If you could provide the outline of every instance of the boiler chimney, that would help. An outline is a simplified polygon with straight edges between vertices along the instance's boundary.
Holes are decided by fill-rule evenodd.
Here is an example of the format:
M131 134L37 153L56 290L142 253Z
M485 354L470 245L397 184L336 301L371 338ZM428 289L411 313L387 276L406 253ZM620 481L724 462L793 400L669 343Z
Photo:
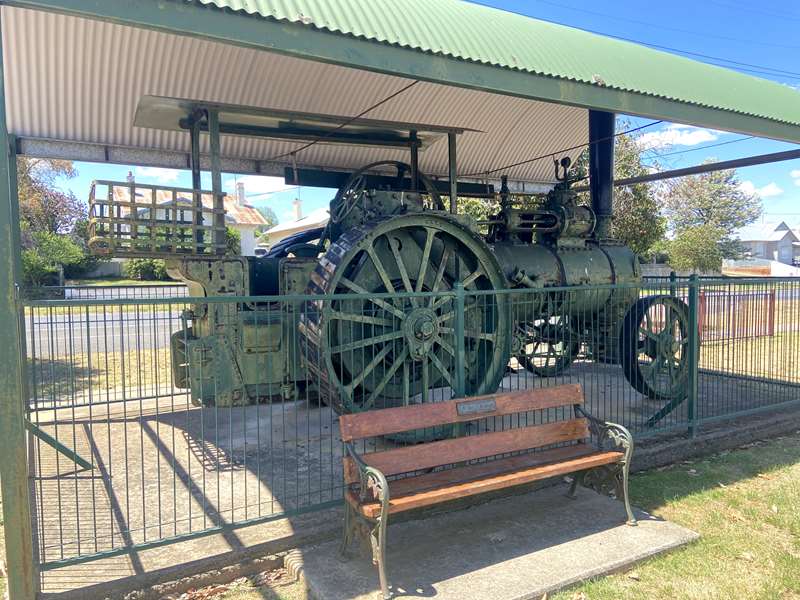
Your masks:
M244 182L238 181L236 184L236 202L237 206L244 206L246 203Z

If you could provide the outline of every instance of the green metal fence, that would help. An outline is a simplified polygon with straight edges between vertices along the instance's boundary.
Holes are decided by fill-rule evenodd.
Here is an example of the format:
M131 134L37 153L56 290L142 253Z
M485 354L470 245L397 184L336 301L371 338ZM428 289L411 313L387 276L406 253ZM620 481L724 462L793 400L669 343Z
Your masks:
M706 423L800 403L800 281L777 279L735 280L677 279L633 285L491 292L471 290L457 284L445 291L398 294L264 297L25 300L27 406L37 558L42 571L167 542L335 505L343 494L336 412L329 405L359 410L575 382L583 384L589 412L626 426L639 438L694 433ZM218 323L245 323L229 342L192 343L192 315L213 310ZM243 345L235 369L225 362L227 343ZM461 433L520 424L481 420ZM173 366L172 341L185 350ZM403 444L408 438L379 441L386 444ZM441 432L414 432L433 438Z

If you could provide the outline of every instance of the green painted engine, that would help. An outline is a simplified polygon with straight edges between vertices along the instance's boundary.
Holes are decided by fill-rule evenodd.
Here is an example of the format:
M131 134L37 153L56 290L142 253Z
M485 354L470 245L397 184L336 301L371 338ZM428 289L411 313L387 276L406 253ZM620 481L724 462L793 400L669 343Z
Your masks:
M172 362L176 385L189 389L197 404L237 405L277 397L292 398L312 393L341 413L417 402L436 389L444 396L459 384L467 395L496 391L513 357L523 355L526 368L541 376L553 376L569 366L585 336L578 322L606 329L608 335L594 336L590 352L604 360L619 361L618 338L626 310L637 300L635 288L570 293L566 288L592 284L636 283L640 279L637 259L630 249L614 241L595 238L596 217L590 208L579 205L567 182L559 183L543 203L531 208L514 206L509 195L502 191L500 212L485 222L447 212L433 182L420 173L416 185L409 180L409 165L382 161L351 174L330 205L330 221L323 231L307 232L274 247L265 258L186 258L170 262L170 274L187 282L191 296L210 298L184 314L184 327L172 335ZM390 168L396 170L393 186L371 186L369 173ZM224 302L225 296L274 296L274 302ZM533 288L543 292L510 296L497 291L512 288ZM463 349L464 381L456 381L456 354ZM456 312L463 314L464 339L456 339ZM319 301L293 300L296 294L324 295ZM452 292L459 283L464 289L462 308ZM536 351L545 345L548 349L540 361Z
M580 204L567 179L568 161L563 161L564 177L545 198L513 197L503 183L498 213L483 221L447 212L434 182L405 163L382 160L349 175L330 204L330 220L324 228L301 232L275 244L265 257L224 256L225 224L219 193L112 182L95 182L90 198L90 248L108 256L166 258L170 275L185 282L195 303L181 315L182 327L171 335L171 362L175 386L188 390L197 405L233 406L277 399L317 397L342 413L450 397L454 391L469 395L495 392L510 368L547 378L562 373L578 356L622 365L627 379L637 391L652 398L675 400L685 395L688 321L685 304L669 294L639 298L640 275L637 258L629 248L600 234L608 229L589 207ZM532 293L508 293L513 288L530 289Z

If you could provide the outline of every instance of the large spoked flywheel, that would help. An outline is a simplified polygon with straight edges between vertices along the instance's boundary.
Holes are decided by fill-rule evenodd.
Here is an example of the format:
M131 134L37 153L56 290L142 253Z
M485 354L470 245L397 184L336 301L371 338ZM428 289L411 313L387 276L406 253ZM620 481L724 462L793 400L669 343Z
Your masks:
M397 406L426 401L429 390L452 388L456 380L455 353L460 344L465 348L465 385L467 394L491 393L496 389L504 373L510 350L510 312L502 296L474 294L469 292L502 289L506 282L499 265L483 240L447 215L414 213L373 221L345 232L325 253L311 278L309 293L335 296L306 305L300 327L308 369L319 378L322 398L341 413ZM451 294L432 297L374 297L378 294L418 292L448 292L459 279L467 290L464 313L465 338L455 339L455 302ZM350 298L334 298L347 293Z

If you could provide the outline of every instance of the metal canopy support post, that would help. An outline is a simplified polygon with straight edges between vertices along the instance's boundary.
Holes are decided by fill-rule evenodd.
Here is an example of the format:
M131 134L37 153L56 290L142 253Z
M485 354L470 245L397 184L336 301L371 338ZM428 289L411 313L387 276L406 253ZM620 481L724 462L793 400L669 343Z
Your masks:
M597 224L595 234L598 239L610 237L613 208L614 142L615 124L615 114L601 111L589 110L589 160L590 194L592 206L597 218Z
M409 138L411 142L410 151L411 179L411 187L412 191L418 191L419 175L419 152L417 131L413 130L409 132Z
M2 47L0 42L0 177L0 280L0 322L7 324L0 328L0 425L0 481L2 485L2 497L9 600L34 600L37 590L37 580L33 554L33 536L31 514L23 386L23 360L17 301L17 281L20 261L19 228L16 205L18 201L16 181L16 164L15 153L11 147L6 124Z
M202 187L201 178L200 153L200 129L199 116L196 114L191 116L190 137L190 166L192 177L192 188L199 191ZM201 245L203 241L203 232L200 228L203 224L203 217L201 208L202 200L200 193L193 193L193 199L194 209L193 224L196 228L194 242Z
M457 213L457 166L456 143L456 133L452 132L448 132L448 171L449 185L450 211L453 215Z
M221 170L219 117L217 111L210 108L207 112L208 119L209 141L210 161L212 185L212 189L214 197L214 207L215 211L213 217L215 230L214 231L214 244L216 253L223 253L225 240L224 235L225 218L224 215L224 203L222 191Z

